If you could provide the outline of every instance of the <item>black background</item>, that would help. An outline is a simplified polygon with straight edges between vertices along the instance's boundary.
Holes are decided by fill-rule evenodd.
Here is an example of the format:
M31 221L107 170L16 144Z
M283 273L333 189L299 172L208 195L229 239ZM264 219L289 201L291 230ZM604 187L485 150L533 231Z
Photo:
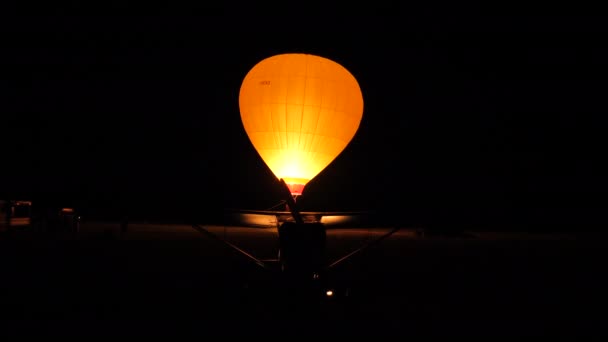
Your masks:
M153 214L176 218L191 214L212 216L224 208L265 209L280 201L276 180L253 149L239 120L238 93L243 76L260 60L278 53L301 52L321 55L342 64L358 78L365 99L364 117L358 133L341 156L308 185L300 201L304 210L381 210L407 221L518 227L529 229L594 229L606 223L604 128L607 50L605 40L604 17L590 9L546 7L437 3L411 5L395 3L333 5L312 2L283 5L200 2L165 4L109 1L99 5L79 3L37 5L3 12L2 37L2 74L0 82L1 195L6 198L44 199L79 207L93 215L109 216L123 206L142 215Z

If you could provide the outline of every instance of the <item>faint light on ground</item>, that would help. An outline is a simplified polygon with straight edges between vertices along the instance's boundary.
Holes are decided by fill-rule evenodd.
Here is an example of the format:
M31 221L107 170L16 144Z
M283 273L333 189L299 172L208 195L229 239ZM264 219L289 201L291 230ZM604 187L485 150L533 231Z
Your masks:
M344 215L326 215L321 218L321 223L328 225L344 224L349 222L351 221L355 221L352 216Z
M235 214L236 219L242 224L250 226L269 227L277 227L277 218L275 215L255 214L243 213Z

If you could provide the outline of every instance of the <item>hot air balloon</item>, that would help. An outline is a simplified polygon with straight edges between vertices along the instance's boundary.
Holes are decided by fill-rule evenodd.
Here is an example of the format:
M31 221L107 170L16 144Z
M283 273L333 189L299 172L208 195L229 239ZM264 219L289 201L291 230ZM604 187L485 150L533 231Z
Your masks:
M306 185L332 162L348 145L357 131L363 116L363 99L361 90L356 79L346 68L327 58L315 55L299 53L287 53L272 56L260 61L246 75L241 86L239 96L239 108L244 129L257 152L269 168L279 180L283 180L294 198L302 193Z
M358 130L363 114L363 99L361 90L355 77L341 65L325 57L300 53L287 53L269 57L258 62L246 75L241 85L239 96L239 106L243 126L250 140L262 159L282 184L285 198L294 220L280 217L286 213L265 210L238 212L239 214L273 216L276 220L271 225L278 224L279 250L277 259L260 260L227 241L219 239L248 259L266 269L278 269L270 265L277 261L280 270L291 283L287 288L297 288L316 293L321 289L324 297L334 296L333 288L325 289L327 283L325 274L331 269L377 242L395 233L398 227L331 263L327 263L326 252L326 226L322 219L329 212L305 212L306 221L296 207L295 197L301 195L306 185L332 162L348 145ZM215 236L200 225L192 225L200 232L210 236ZM344 212L339 216L347 216Z

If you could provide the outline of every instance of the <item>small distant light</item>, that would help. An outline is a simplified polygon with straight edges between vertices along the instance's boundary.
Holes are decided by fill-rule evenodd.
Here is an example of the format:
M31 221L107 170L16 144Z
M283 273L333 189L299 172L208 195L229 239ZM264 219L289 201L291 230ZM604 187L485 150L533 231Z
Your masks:
M319 274L318 273L314 273L313 275L313 279L319 279Z
M326 292L326 296L328 297L332 297L334 293L333 292L332 290L327 290Z

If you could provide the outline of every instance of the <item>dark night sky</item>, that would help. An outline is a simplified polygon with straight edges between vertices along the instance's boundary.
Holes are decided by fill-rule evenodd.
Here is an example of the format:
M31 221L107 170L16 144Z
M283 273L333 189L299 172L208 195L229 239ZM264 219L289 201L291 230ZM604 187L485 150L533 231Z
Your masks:
M459 5L362 5L345 9L311 3L307 6L280 7L277 15L263 15L260 5L215 5L134 6L108 2L103 7L85 6L31 10L4 21L1 88L2 197L54 198L84 206L111 207L118 203L190 203L191 207L264 209L279 201L274 178L253 149L240 123L237 94L244 75L261 59L282 52L307 52L333 59L349 69L359 81L366 105L360 130L344 153L308 186L301 203L307 210L346 210L397 208L426 217L452 217L456 221L497 221L606 222L601 213L606 206L607 181L603 158L607 50L602 17L574 11L549 13L541 8L487 8Z

